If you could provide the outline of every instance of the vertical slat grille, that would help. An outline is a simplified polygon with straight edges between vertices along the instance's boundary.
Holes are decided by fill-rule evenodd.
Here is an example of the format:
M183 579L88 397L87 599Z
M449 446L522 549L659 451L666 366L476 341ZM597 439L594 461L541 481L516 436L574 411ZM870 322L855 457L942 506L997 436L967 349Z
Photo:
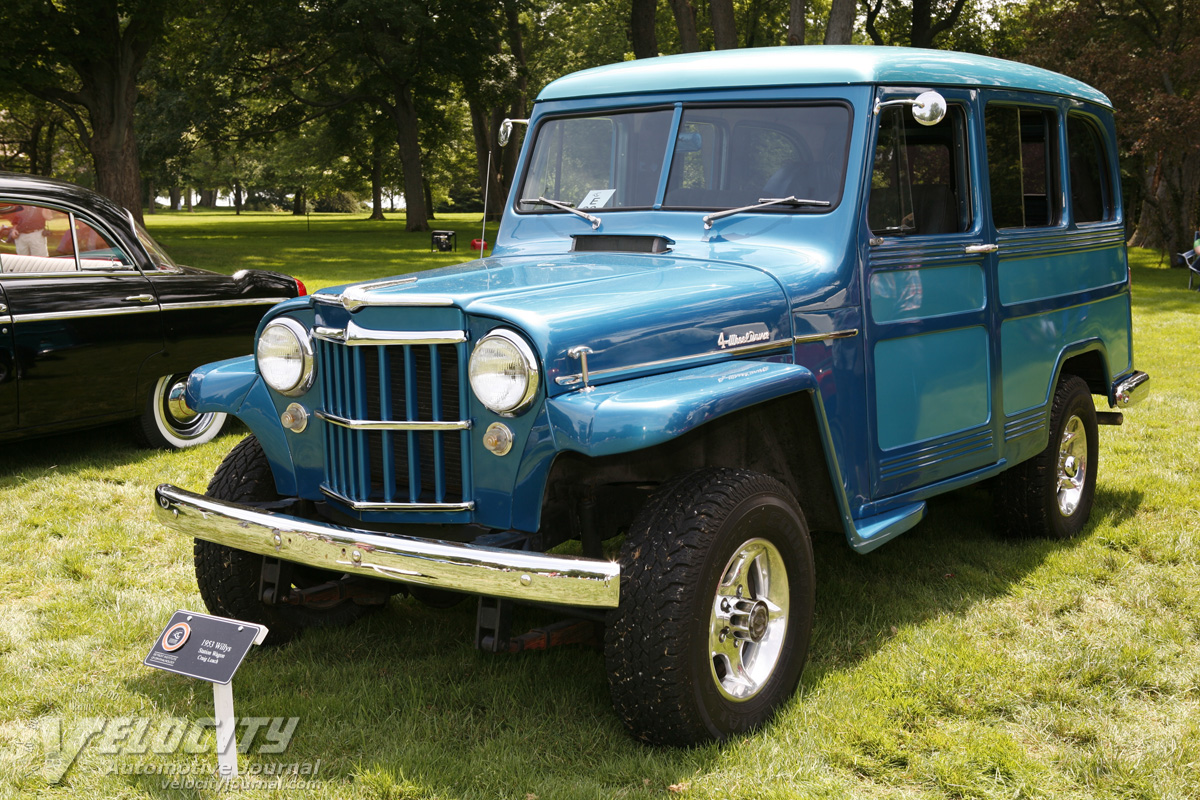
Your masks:
M349 424L325 424L325 489L355 504L409 506L461 506L468 502L464 451L469 442L465 430L364 430L359 423L456 423L463 419L462 385L463 345L431 344L345 345L318 339L318 357L326 378L322 383L322 403L327 416Z

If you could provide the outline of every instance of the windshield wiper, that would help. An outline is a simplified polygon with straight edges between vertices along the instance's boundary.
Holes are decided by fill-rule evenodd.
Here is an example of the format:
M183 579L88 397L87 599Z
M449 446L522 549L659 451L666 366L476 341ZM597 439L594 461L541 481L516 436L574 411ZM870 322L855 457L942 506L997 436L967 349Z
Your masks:
M601 223L601 218L586 213L564 203L540 196L535 200L522 200L521 203L538 203L552 206L561 210L566 211L582 218L591 223L593 231L598 229Z
M711 229L713 221L727 216L774 205L789 205L827 207L831 206L831 202L818 200L796 198L794 195L784 198L760 198L757 204L743 207L726 210L703 216L704 227L706 230Z

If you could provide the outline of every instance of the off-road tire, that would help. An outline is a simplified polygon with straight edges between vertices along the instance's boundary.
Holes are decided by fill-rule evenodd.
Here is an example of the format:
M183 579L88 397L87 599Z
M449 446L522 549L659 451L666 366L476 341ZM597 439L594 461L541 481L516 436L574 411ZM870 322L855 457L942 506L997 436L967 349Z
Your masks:
M263 603L259 594L263 556L196 539L194 546L195 569L200 594L210 612L216 615L266 625L269 629L267 643L279 644L290 640L305 628L348 625L374 607L345 601L326 609ZM218 467L206 491L206 496L237 503L267 502L279 499L268 459L256 437L251 435L235 446ZM292 567L292 584L301 587L318 585L340 577L334 573L298 565Z
M684 746L722 739L763 725L794 692L803 670L812 624L815 582L811 544L805 518L790 492L772 477L742 470L704 469L669 483L652 496L632 524L619 554L622 571L620 604L610 615L605 635L605 652L613 705L633 735L654 745ZM711 648L713 632L721 626L716 610L730 586L722 586L723 578L733 574L734 555L765 546L772 554L772 582L786 587L784 627L771 629L759 645L777 647L777 656L747 700L727 697L717 663L725 657Z
M1052 402L1047 445L1041 453L1002 473L995 483L994 500L998 530L1002 535L1017 537L1040 537L1064 540L1078 535L1087 523L1093 505L1098 465L1098 431L1094 404L1087 384L1076 375L1064 375L1058 383ZM1060 496L1062 484L1076 478L1081 469L1084 473L1077 488L1069 488ZM1084 447L1079 447L1079 436L1085 437ZM1072 437L1065 438L1069 428Z

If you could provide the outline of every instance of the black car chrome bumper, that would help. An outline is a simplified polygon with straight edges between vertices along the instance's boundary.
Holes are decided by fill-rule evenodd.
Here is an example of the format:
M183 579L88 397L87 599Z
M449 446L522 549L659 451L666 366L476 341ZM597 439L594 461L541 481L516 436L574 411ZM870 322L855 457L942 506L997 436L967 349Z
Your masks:
M165 525L187 535L229 547L337 572L483 595L563 605L606 608L616 607L619 595L619 565L610 561L494 548L402 536L390 536L321 523L217 500L164 484L156 489L155 517Z

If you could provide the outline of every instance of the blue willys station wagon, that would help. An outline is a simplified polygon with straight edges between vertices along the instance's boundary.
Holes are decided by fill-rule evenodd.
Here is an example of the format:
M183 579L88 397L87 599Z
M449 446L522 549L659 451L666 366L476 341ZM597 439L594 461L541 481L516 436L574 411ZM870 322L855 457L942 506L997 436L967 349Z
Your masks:
M252 432L219 467L205 497L167 485L157 489L158 519L194 538L199 591L212 612L264 623L282 640L307 626L348 622L400 590L434 606L478 595L477 644L487 650L514 650L578 637L578 625L524 638L509 631L513 602L544 604L602 628L613 703L633 734L649 742L678 745L727 736L760 725L796 688L807 653L816 588L809 532L833 532L864 553L918 524L933 496L993 477L1001 533L1072 537L1087 524L1096 486L1099 424L1120 423L1119 409L1146 394L1148 376L1133 369L1128 270L1112 108L1105 95L1075 80L1030 66L963 54L906 49L793 47L685 55L625 63L569 75L546 86L536 102L492 256L462 265L324 290L277 305L259 328L256 354L193 371L186 393L190 408L240 417Z

